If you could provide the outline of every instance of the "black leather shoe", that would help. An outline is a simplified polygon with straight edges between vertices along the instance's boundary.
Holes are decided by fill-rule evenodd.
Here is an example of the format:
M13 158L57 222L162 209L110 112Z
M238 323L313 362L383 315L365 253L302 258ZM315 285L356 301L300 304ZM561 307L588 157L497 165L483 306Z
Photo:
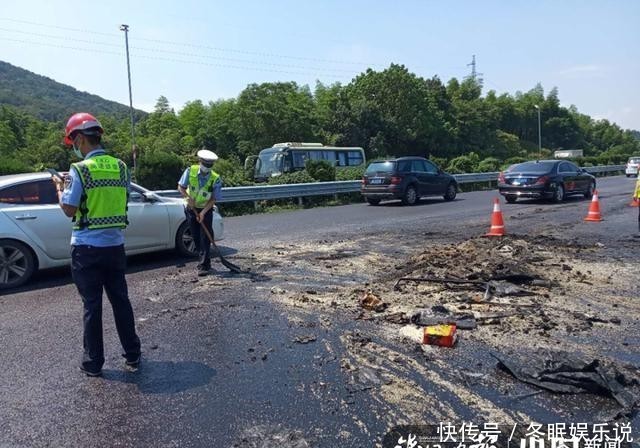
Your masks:
M86 376L91 377L98 377L102 376L102 370L94 371L86 369L84 366L80 366L79 368Z

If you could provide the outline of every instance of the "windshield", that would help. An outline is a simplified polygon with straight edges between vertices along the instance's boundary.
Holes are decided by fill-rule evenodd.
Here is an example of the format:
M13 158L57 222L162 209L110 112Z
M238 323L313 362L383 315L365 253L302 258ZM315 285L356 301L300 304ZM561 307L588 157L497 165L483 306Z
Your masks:
M629 163L637 164L640 163L640 158L634 157L635 158L630 158L628 162Z
M507 172L514 173L548 173L552 171L554 166L556 162L527 162L514 165L508 168Z
M368 167L365 174L374 174L380 172L393 172L395 169L395 162L372 162Z
M282 173L282 154L279 152L270 152L266 153L262 153L260 154L256 163L255 174L256 177L270 177L274 175L278 175Z

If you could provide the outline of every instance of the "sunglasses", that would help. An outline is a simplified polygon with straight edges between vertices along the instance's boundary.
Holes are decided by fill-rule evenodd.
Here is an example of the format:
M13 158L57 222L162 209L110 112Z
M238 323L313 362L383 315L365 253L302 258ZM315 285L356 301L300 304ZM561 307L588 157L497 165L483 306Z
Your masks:
M201 164L206 167L211 168L213 166L214 162L208 162L210 161L204 162L206 161L200 161Z

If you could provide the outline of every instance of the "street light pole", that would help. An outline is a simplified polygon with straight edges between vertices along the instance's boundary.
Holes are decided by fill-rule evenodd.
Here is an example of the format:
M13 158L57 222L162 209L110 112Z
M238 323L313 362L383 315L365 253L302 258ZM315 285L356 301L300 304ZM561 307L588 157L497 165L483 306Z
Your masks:
M127 62L128 84L129 91L130 113L131 128L132 148L132 156L133 162L132 177L135 181L136 167L136 156L137 158L135 141L134 118L132 99L131 77L130 66L129 52L128 39L128 34L129 26L125 24L120 25L120 30L125 32L125 36L126 54Z
M538 131L539 153L539 157L541 157L541 126L540 109L539 105L535 105L533 106L537 109L538 121Z

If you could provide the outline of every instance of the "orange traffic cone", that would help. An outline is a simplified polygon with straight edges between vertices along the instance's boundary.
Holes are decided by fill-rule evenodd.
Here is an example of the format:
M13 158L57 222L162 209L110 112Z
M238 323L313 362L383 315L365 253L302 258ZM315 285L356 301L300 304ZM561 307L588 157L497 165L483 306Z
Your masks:
M495 198L493 211L491 219L491 227L489 232L484 236L505 236L505 228L504 224L503 217L500 207L500 202L498 198Z
M601 216L599 203L597 190L594 191L592 200L589 209L587 217L586 216L585 221L589 221L596 222L602 221L602 216Z

